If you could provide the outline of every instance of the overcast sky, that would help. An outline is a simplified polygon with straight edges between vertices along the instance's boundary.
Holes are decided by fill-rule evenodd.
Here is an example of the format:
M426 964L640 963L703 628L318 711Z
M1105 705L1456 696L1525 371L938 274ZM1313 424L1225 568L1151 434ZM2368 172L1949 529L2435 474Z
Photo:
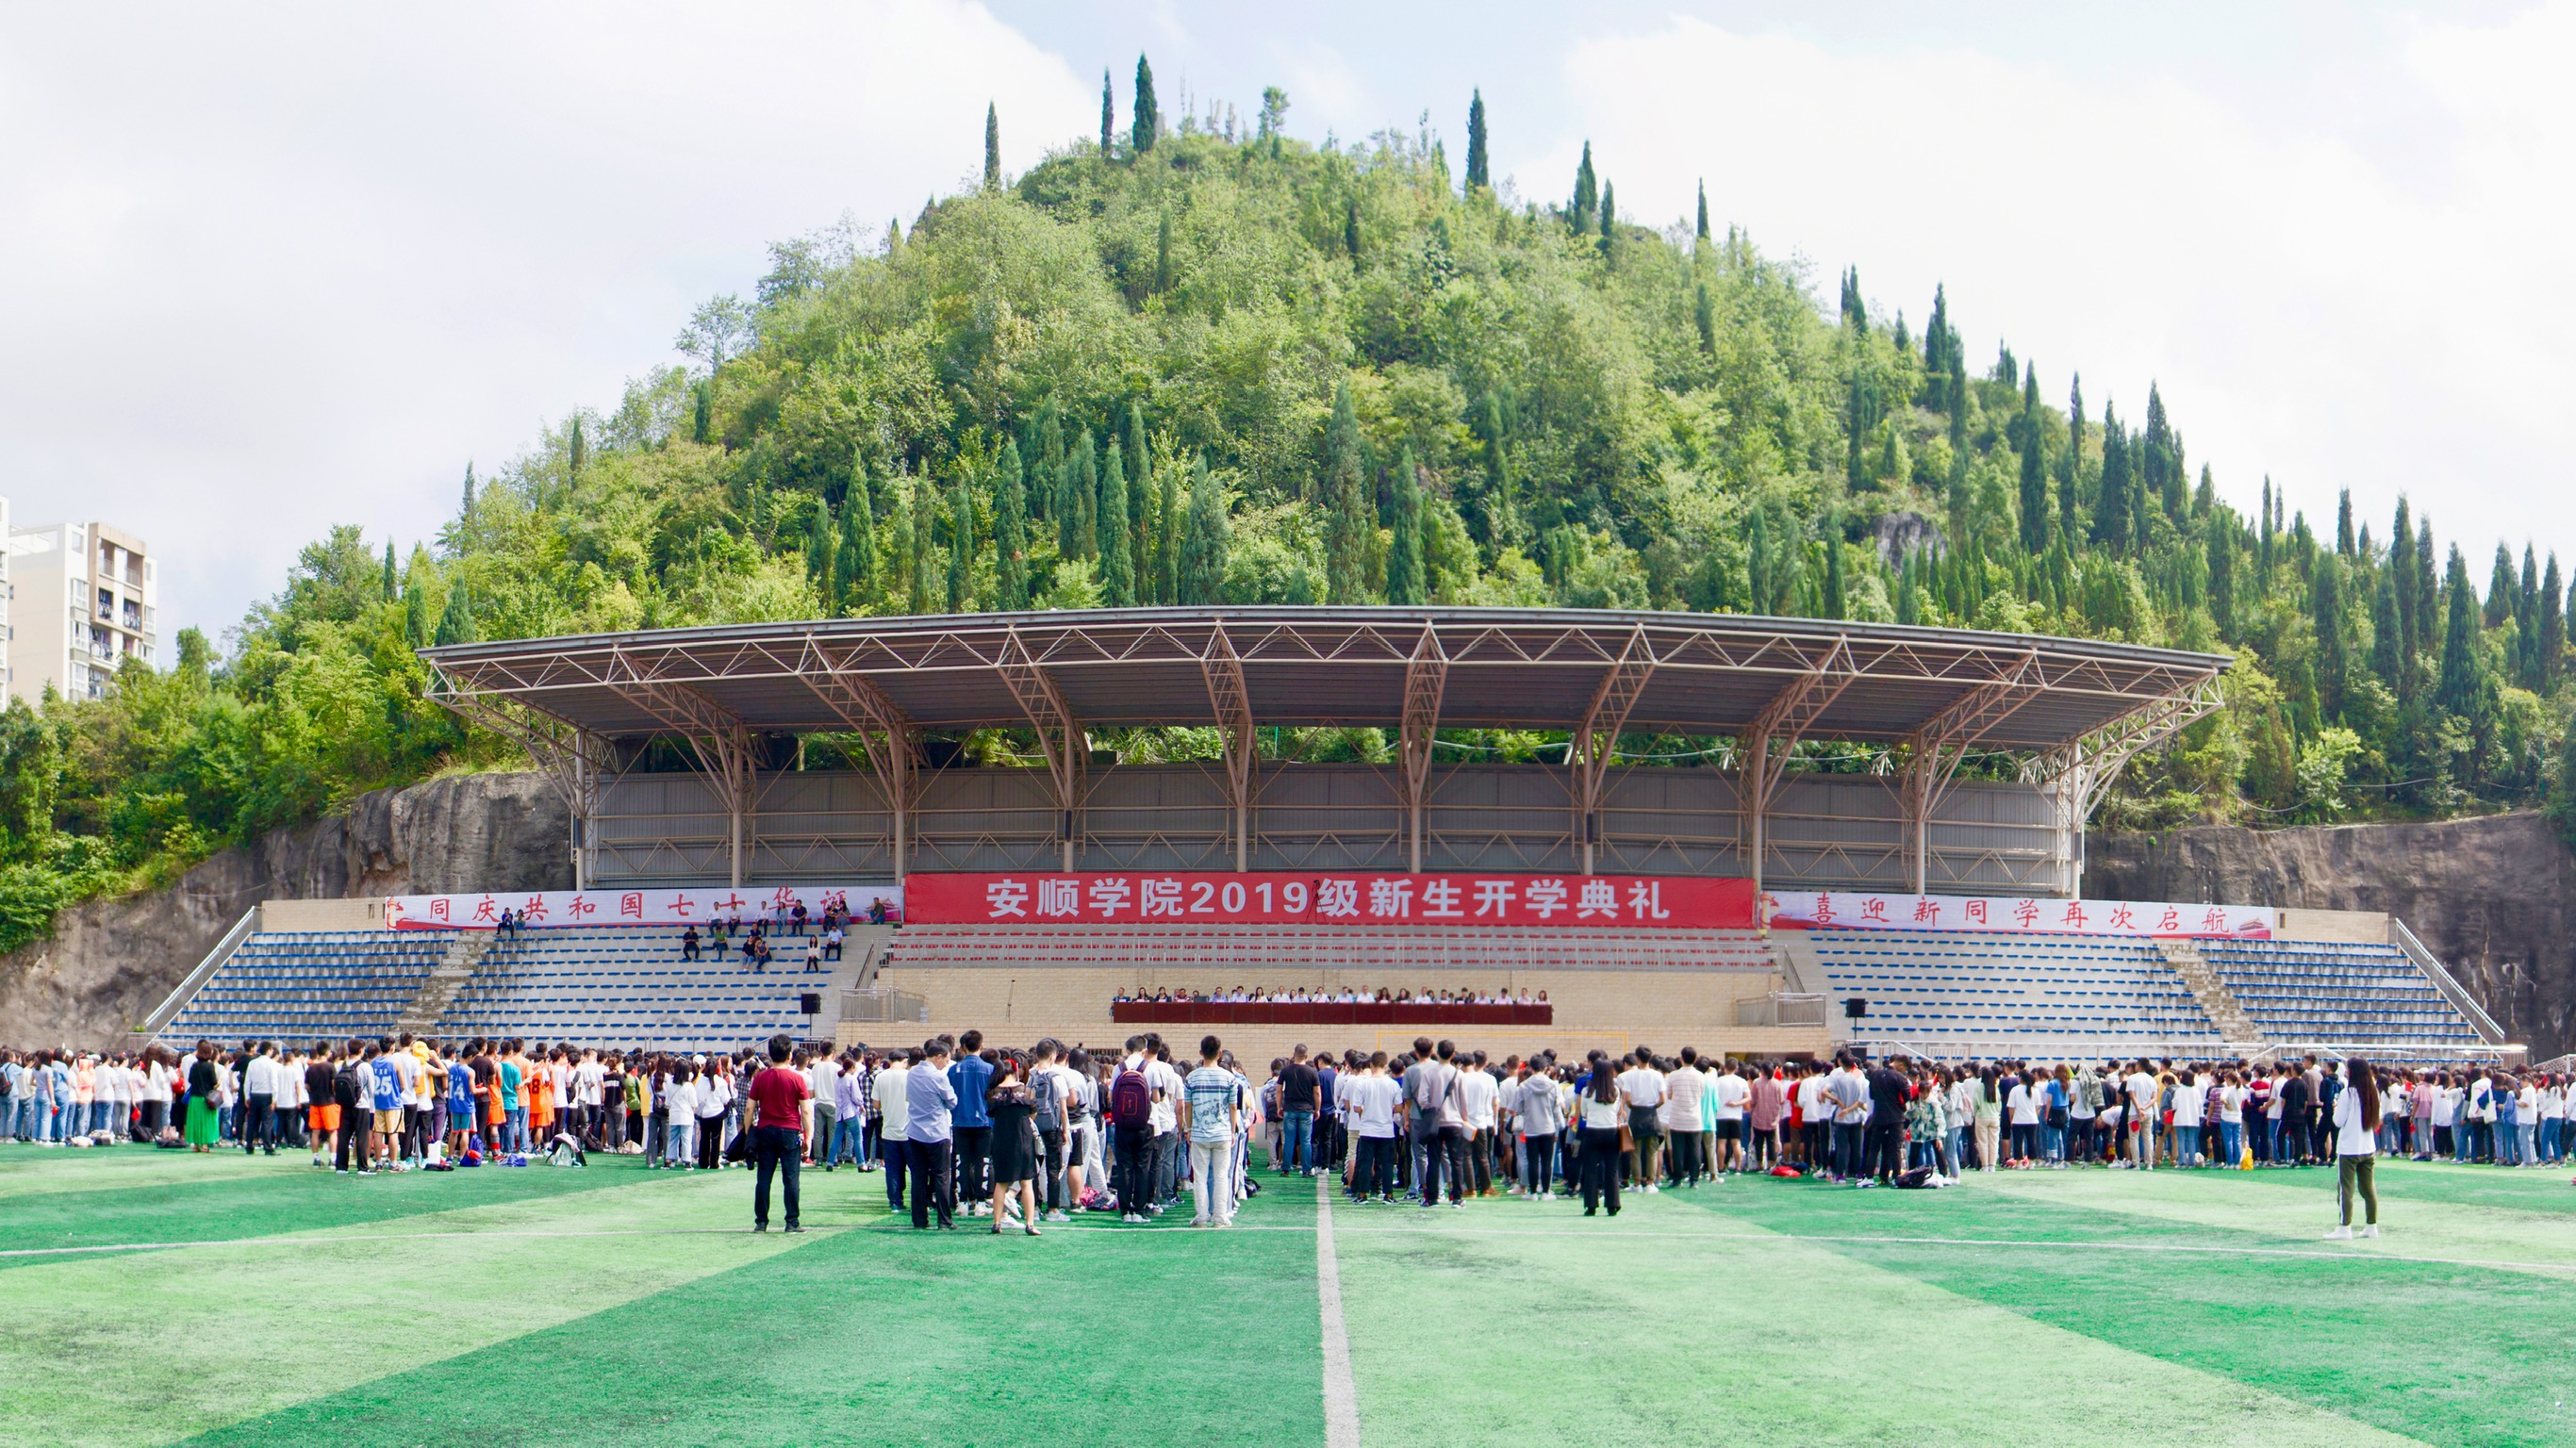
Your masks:
M1291 131L1314 140L1430 121L1459 155L1469 88L1487 97L1497 169L1534 199L1560 196L1585 138L1632 221L1676 221L1705 177L1715 221L1809 260L1821 285L1854 264L1876 309L1921 320L1940 281L1975 361L2007 339L2061 400L2071 371L2134 418L2157 380L2192 455L2245 507L2267 473L2315 517L2347 486L2374 520L2404 491L2479 560L2500 536L2576 547L2576 502L2559 433L2576 366L2540 303L2563 276L2576 152L2576 3L2408 9L2337 4L1537 5L913 3L876 5L17 6L0 13L0 482L20 526L77 516L141 532L161 555L164 626L227 627L334 521L411 544L452 512L466 461L493 468L574 406L612 407L626 379L662 362L694 303L754 283L770 243L853 215L876 226L978 168L983 106L998 99L1007 168L1095 126L1101 68L1116 70L1122 116L1136 53L1152 54L1167 110L1229 101L1248 116L1266 83L1289 91Z

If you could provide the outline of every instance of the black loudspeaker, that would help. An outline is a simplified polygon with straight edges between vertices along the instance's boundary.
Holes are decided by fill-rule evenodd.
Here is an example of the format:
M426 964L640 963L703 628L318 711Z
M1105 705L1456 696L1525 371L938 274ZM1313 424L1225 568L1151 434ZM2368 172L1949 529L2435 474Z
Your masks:
M1861 997L1854 997L1843 1000L1843 1012L1847 1019L1856 1020L1863 1018L1866 1014L1866 999Z
M810 1016L819 1013L822 1004L820 993L805 992L800 994L800 1011Z

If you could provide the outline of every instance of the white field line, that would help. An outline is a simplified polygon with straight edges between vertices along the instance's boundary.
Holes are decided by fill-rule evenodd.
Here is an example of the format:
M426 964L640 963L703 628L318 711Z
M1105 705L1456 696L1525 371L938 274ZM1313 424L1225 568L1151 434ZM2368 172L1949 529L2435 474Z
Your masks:
M1346 1332L1334 1236L1329 1178L1316 1177L1318 1216L1315 1228L1323 1374L1322 1382L1327 1448L1359 1448L1360 1433L1350 1352Z

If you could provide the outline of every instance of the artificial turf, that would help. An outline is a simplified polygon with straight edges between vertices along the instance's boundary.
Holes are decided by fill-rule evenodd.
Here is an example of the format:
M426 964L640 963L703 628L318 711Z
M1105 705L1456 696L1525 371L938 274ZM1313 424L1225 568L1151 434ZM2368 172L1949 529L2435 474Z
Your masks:
M351 1179L279 1159L1 1150L0 1444L990 1444L1048 1442L1325 1443L1313 1184L1271 1177L1230 1234L1087 1219L1037 1239L912 1232L887 1212L879 1175L807 1173L804 1237L749 1234L746 1174L661 1174L609 1157L578 1173L549 1167ZM2010 1173L1940 1192L1860 1191L1756 1178L1639 1197L1615 1220L1507 1198L1445 1209L1334 1206L1334 1231L1362 1439L1431 1446L1588 1438L1631 1443L2576 1444L2558 1385L2576 1310L2576 1196L2556 1174L2390 1162L2380 1169L2386 1238L2327 1245L2332 1179L2323 1172Z

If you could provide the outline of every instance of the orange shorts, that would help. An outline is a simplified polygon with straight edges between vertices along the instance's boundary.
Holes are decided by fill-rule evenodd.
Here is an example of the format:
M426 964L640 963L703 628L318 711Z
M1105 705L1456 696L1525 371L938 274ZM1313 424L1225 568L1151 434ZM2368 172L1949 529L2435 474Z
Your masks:
M313 1131L334 1132L340 1128L340 1108L335 1104L315 1104L308 1106L308 1129Z

